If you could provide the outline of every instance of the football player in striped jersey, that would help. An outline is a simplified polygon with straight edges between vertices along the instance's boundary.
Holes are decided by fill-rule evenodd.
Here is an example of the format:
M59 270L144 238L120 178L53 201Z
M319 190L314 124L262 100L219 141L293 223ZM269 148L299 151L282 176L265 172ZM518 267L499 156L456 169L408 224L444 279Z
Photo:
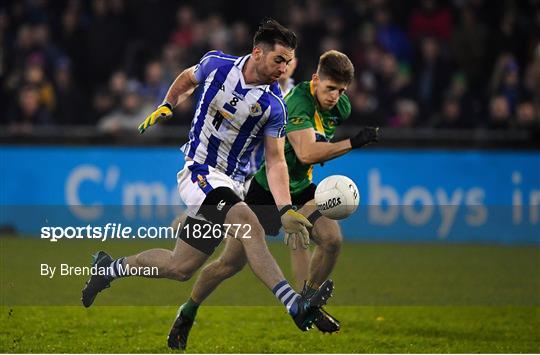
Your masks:
M135 255L113 259L102 250L95 255L93 265L110 269L108 275L91 275L82 292L83 306L90 307L99 292L108 287L113 280L129 276L129 268L158 267L158 277L186 281L201 267L224 237L205 238L195 231L209 230L208 226L238 226L227 240L228 248L237 249L239 254L244 256L255 274L284 305L298 327L303 331L311 327L319 310L332 294L333 286L332 280L326 280L314 295L308 297L295 293L267 248L263 228L254 212L243 200L247 191L246 178L250 171L249 158L254 146L263 140L270 189L279 211L280 220L286 234L296 239L298 234L307 239L311 223L293 208L289 188L289 178L284 152L284 140L287 112L277 81L293 58L297 42L295 34L272 19L263 21L254 37L252 53L238 58L218 51L212 51L203 56L198 64L183 71L171 85L163 103L141 123L139 129L141 133L161 120L172 117L174 107L193 92L199 84L204 88L196 109L189 134L189 140L182 148L185 158L184 168L178 172L177 179L180 196L188 208L186 223L191 228L183 228L174 250L158 249L147 250ZM175 320L169 339L169 347L179 348L179 334L175 332L180 324L186 324L181 311Z

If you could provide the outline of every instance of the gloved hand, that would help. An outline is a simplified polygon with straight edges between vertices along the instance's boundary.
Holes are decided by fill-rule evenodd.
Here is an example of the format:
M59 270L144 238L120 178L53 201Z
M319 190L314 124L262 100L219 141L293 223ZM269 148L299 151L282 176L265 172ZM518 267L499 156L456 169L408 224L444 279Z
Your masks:
M356 136L350 138L352 148L359 148L374 142L378 142L379 136L379 127L364 127L358 132Z
M146 117L146 119L138 126L139 134L143 134L148 127L153 125L161 121L171 118L173 114L173 108L171 104L167 102L162 103L156 110Z
M299 243L302 248L307 249L309 245L309 232L307 231L307 227L312 227L312 225L307 218L295 210L289 205L281 209L281 220L285 234L284 240L287 245L294 250L296 250Z

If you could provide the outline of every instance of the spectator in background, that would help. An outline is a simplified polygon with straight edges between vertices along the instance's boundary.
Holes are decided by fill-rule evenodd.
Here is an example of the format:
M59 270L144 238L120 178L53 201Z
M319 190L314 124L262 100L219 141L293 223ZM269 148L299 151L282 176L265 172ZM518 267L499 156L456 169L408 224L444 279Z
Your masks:
M56 124L65 125L74 125L86 123L86 118L81 113L80 109L84 106L83 96L78 87L74 85L71 70L71 63L65 58L58 61L54 75L55 93L57 101L56 108L54 111L55 121Z
M511 118L527 121L530 101L536 114L540 109L540 10L538 0L495 2L483 0L419 0L413 3L383 0L336 2L315 1L272 3L265 12L271 16L287 15L300 40L298 77L309 77L315 69L319 50L335 48L348 52L359 73L349 91L352 103L365 120L388 122L400 97L414 98L418 111L415 125L454 126L448 120L459 100L459 127L491 126L492 98L498 114L504 111L497 97L504 96ZM12 121L7 115L19 101L21 88L29 83L38 89L40 108L54 114L54 121L63 124L80 123L79 116L73 122L73 96L83 98L79 112L84 112L88 121L94 123L122 105L129 75L145 71L142 94L145 99L160 101L159 70L164 83L170 83L190 63L196 62L207 50L216 49L242 54L251 47L248 23L257 19L238 17L236 11L216 11L229 4L206 5L190 2L180 4L166 0L93 0L86 2L78 0L30 0L10 2L0 10L0 69L1 81L0 114L3 122ZM175 115L188 115L194 102L188 101L176 108ZM68 57L70 65L56 64L64 58ZM155 63L147 63L148 59L160 54ZM185 124L180 118L170 124ZM452 13L457 17L452 30ZM255 6L250 7L262 11L265 7ZM453 72L454 62L459 72Z
M94 125L98 123L99 119L108 115L112 112L115 106L115 101L114 97L108 88L103 87L97 90L93 98L92 103L92 107L87 117L86 121Z
M436 0L422 0L420 8L413 10L409 20L409 36L413 41L421 39L423 37L432 37L442 41L449 41L452 33L452 16L451 12L448 8L440 6Z
M419 112L417 104L413 100L409 99L400 99L396 101L395 108L396 115L390 118L388 122L388 126L398 128L411 128L415 126Z
M514 11L509 9L505 9L499 23L498 27L490 37L490 55L492 58L496 58L505 53L512 53L515 59L519 63L524 63L525 59L525 51L526 41L522 40L527 37L523 30L521 29Z
M390 53L386 53L382 55L379 70L377 77L376 92L380 107L385 117L389 117L394 106L397 98L404 95L409 83L409 76L407 70L400 70L396 59L394 55Z
M526 68L523 82L524 90L527 94L532 96L536 107L540 107L540 43L538 43L533 59L530 64Z
M229 47L230 43L230 34L228 28L224 22L222 17L218 14L214 14L209 16L206 22L206 31L207 49L219 48L219 50L225 53L229 53L231 52Z
M20 5L15 12L19 15L15 20L19 21L23 21L29 23L46 23L52 20L50 5L48 1L36 0L31 1L27 1L15 2L14 6Z
M432 124L433 128L444 129L455 129L464 128L468 125L464 122L462 114L462 110L459 98L455 97L451 95L447 95L444 100L439 114L435 115Z
M487 51L487 41L489 34L487 27L479 21L471 6L464 6L461 12L460 23L453 33L451 47L451 52L458 65L468 79L471 86L476 90L485 90L485 84L482 79L487 73L485 62Z
M163 80L170 83L170 82L174 81L177 76L181 73L182 69L182 62L184 62L182 54L183 52L180 47L171 44L167 44L163 49L162 54L162 58Z
M59 39L59 44L71 61L72 73L79 80L87 81L91 79L91 64L87 62L87 58L85 46L86 44L86 33L82 28L79 11L76 7L67 7L62 16L62 21L60 30L58 35Z
M334 50L343 51L343 46L342 42L339 37L333 36L325 36L321 41L319 49L320 52L323 53L330 50Z
M109 90L113 97L115 107L120 106L127 86L128 78L124 71L119 70L113 73L109 80Z
M382 50L376 43L374 26L370 23L364 23L358 30L358 34L355 38L356 40L351 50L352 51L351 60L355 66L364 70L374 70L378 65L378 60L375 56L380 56Z
M516 118L515 127L522 129L540 129L540 119L536 110L534 104L531 100L525 99L518 103L516 113Z
M12 81L17 81L17 78L13 78L13 77L21 74L24 68L24 65L27 61L27 59L33 50L34 44L33 30L31 26L27 24L23 24L18 28L16 40L11 56L12 58Z
M385 126L386 122L385 118L379 109L379 104L375 95L368 91L360 88L349 88L348 93L351 100L352 112L354 112L354 116L359 118L356 120L346 120L343 125L346 126L349 124L359 124L367 126Z
M488 128L495 129L509 129L510 125L511 116L509 103L506 97L501 95L499 95L492 98L490 102L489 111L489 117Z
M163 80L163 69L161 63L157 60L153 60L148 62L145 69L145 79L141 91L142 100L147 104L152 106L156 106L160 105L167 92L170 85L169 83Z
M33 131L34 126L39 126L51 123L51 118L49 112L41 103L39 88L33 85L25 84L19 89L16 106L12 110L9 116L10 118L10 122L9 131L15 134L22 133L29 133Z
M510 106L510 111L511 113L515 112L517 102L520 89L519 74L519 67L513 55L508 53L501 55L497 63L492 77L491 86L491 94L499 94L505 96Z
M461 72L456 72L452 77L449 88L447 89L445 98L452 98L458 100L460 109L460 115L462 119L462 128L472 128L476 126L478 122L478 117L481 113L481 101L484 97L476 97L472 96L468 87L467 77Z
M55 64L63 55L61 51L50 41L50 30L46 23L41 23L34 26L33 32L34 42L34 49L31 56L41 57L43 67L47 75L52 76Z
M231 38L230 42L231 52L236 55L240 55L250 52L251 48L251 41L250 32L248 27L245 23L241 22L234 22L231 28Z
M127 37L126 34L125 23L115 20L115 17L111 14L110 3L106 0L93 0L92 5L93 17L88 30L86 53L92 66L93 85L105 82L112 71L116 68L121 65L123 56L125 52L125 46Z
M152 112L153 106L144 103L140 94L140 84L134 81L129 81L126 86L126 90L122 98L121 107L117 109L110 114L102 118L98 123L98 129L109 134L119 134L123 132L138 132L138 125L146 116Z
M187 5L183 5L178 8L176 15L176 21L177 27L173 32L171 36L170 43L176 46L184 48L188 48L192 46L195 39L194 28L196 20L194 12L191 6Z
M387 51L391 53L401 62L409 62L411 58L411 50L409 41L404 31L392 22L392 17L390 11L383 7L376 9L374 19L375 17L376 31L376 38L379 45Z
M416 61L413 69L415 81L414 86L414 94L420 105L420 109L422 116L426 118L431 116L436 108L440 107L441 97L448 85L451 74L451 68L449 64L441 54L439 42L433 37L425 37L421 43L421 53L420 58Z
M29 63L25 71L23 80L25 84L29 84L37 88L39 95L40 105L42 105L50 112L52 112L56 104L56 100L53 86L46 76L45 70L44 70L42 58L38 55L29 58Z

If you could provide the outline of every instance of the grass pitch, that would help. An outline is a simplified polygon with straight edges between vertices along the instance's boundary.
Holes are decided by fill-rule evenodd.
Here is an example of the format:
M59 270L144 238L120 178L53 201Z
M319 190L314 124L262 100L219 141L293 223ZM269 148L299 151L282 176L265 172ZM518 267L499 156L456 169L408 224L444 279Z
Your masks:
M228 353L278 352L283 353L331 353L350 352L373 353L469 353L484 352L491 353L540 352L540 247L430 245L360 244L347 243L344 247L333 277L336 284L335 296L326 308L342 322L342 332L332 335L322 335L314 329L306 333L300 333L270 292L247 269L223 284L200 310L189 340L187 352ZM151 247L171 247L171 242L153 242L105 243L90 241L63 241L55 244L35 239L0 238L0 352L12 353L21 352L143 353L170 352L166 346L166 336L178 305L188 296L194 280L182 284L174 281L133 278L117 281L99 296L91 309L85 309L79 304L80 292L86 276L55 277L51 279L40 275L40 263L88 265L90 253L101 248L110 251L113 256L126 255ZM290 280L288 251L279 242L269 246Z

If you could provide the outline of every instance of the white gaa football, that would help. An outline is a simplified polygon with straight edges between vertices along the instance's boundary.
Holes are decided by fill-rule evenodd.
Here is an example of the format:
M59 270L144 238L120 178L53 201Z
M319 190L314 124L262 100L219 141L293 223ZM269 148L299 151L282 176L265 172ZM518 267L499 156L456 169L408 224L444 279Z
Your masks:
M323 179L317 187L315 194L315 200L317 207L321 214L331 219L338 220L346 218L356 211L360 201L360 197L358 189L355 183L348 177L340 175L334 175Z

